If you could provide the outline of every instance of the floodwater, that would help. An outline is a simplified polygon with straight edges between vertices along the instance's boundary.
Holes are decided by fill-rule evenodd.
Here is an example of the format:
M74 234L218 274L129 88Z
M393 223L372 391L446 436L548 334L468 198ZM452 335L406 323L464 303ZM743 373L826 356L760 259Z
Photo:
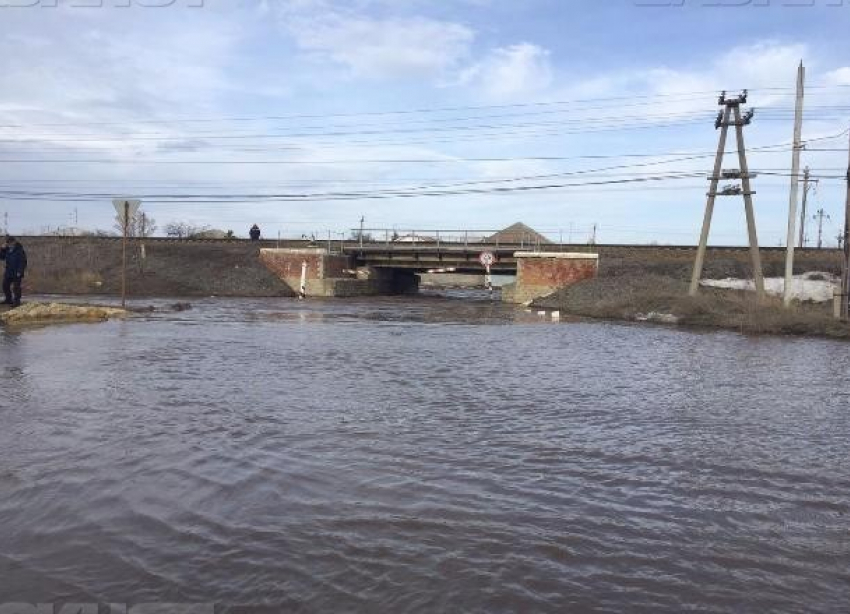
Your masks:
M535 313L457 296L348 301L203 300L190 312L153 314L122 322L0 332L0 611L5 603L202 603L218 612L846 612L850 603L850 345L823 340L768 338L603 323L553 322Z

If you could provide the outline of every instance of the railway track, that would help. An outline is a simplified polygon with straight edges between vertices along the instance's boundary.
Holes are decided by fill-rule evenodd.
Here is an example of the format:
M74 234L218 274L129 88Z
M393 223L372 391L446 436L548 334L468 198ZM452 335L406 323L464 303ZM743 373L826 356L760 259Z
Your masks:
M414 244L389 244L380 241L364 243L362 247L355 241L346 241L334 240L329 243L335 251L341 248L347 253L359 253L392 252L401 254L449 252L516 251L589 252L611 253L621 251L644 252L692 252L696 250L696 245L602 244L591 246L584 244L543 245L538 249L526 245L512 244L445 242L426 242ZM144 243L149 244L224 245L256 245L263 248L322 248L328 245L328 241L290 240L262 240L254 243L248 239L224 239L149 237L144 239ZM22 243L56 242L61 243L121 243L122 237L20 236ZM709 246L710 252L747 253L750 249L745 246ZM796 252L806 254L820 254L841 253L838 249L797 248ZM760 251L766 253L785 253L785 247L761 247ZM139 238L132 238L131 241L138 242Z

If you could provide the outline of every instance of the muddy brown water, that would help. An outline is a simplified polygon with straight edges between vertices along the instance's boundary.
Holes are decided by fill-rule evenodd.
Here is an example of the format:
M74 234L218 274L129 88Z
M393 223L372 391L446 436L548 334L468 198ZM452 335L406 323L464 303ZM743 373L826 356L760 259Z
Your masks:
M844 612L850 602L850 357L847 344L820 340L767 338L588 322L551 323L536 314L455 294L449 299L415 298L303 303L287 300L200 300L189 312L152 314L121 322L0 332L0 609L11 603L209 603L221 612Z

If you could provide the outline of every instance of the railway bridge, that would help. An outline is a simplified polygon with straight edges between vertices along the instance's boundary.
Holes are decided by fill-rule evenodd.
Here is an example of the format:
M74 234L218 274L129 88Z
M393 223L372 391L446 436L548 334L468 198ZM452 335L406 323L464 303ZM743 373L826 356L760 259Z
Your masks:
M346 244L319 246L267 248L261 250L261 261L286 283L307 296L332 296L336 297L411 293L417 291L421 274L448 272L454 273L515 275L517 280L503 290L503 300L520 303L529 301L581 280L595 276L598 269L598 255L586 246L581 252L563 245L533 245L522 242L495 242L423 238L409 241L356 241Z

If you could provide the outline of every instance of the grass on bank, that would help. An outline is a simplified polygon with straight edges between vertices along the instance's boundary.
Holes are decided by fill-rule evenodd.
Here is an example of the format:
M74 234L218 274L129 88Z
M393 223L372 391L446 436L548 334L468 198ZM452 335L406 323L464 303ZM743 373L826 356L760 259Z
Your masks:
M703 288L697 297L689 297L687 282L665 276L648 274L635 276L602 277L577 284L534 302L536 308L557 309L569 314L593 318L634 321L652 313L673 315L680 325L728 329L750 334L806 335L850 339L850 326L832 318L832 304L794 303L790 309L785 309L779 297L767 297L760 303L752 292Z

